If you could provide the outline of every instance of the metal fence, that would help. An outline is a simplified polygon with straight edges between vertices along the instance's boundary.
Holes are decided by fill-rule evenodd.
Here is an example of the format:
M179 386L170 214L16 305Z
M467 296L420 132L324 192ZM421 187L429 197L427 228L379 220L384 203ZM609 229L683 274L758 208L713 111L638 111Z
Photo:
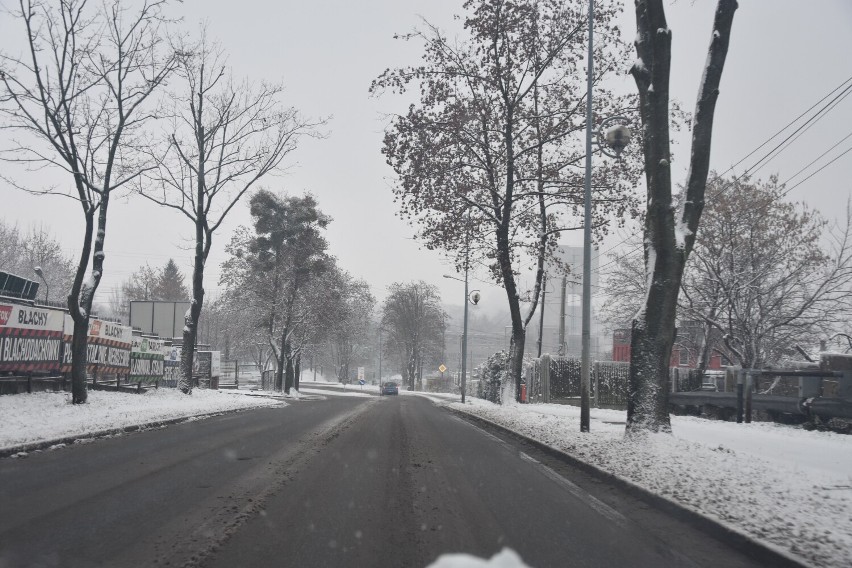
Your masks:
M626 407L628 390L629 363L623 362L595 362L592 369L591 382L591 391L590 395L594 400L596 406L615 407L619 408Z
M260 386L261 390L268 391L274 390L275 384L275 370L264 370L261 375L261 381Z
M545 355L527 365L525 371L528 401L533 403L538 402L569 402L580 398L581 366L581 359ZM593 362L590 371L590 397L596 406L625 409L627 403L629 368L629 362ZM703 373L698 369L672 368L670 374L672 390L677 392L701 390Z

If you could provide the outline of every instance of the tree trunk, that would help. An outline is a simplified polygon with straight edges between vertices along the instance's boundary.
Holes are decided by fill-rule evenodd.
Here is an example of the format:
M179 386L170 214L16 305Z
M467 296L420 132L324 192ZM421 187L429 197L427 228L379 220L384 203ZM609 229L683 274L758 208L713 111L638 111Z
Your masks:
M286 394L290 394L290 392L294 385L295 380L294 365L294 360L289 354L285 356L286 362L285 385L284 389Z
M298 391L300 387L301 362L301 355L297 355L295 359L294 376L294 388Z
M93 302L103 272L104 246L109 198L109 191L103 191L98 209L97 235L92 243L95 210L86 211L86 218L84 244L68 303L74 326L72 338L72 404L81 404L87 402L87 352L88 332ZM83 281L91 249L93 248L91 278L87 281Z
M294 384L294 359L292 351L292 345L288 339L284 344L282 351L285 363L284 390L286 394L289 394Z
M516 401L520 401L521 378L522 374L525 343L525 327L520 308L519 296L511 264L508 231L500 230L497 235L498 255L503 281L509 303L512 329L509 357L509 365L507 383L502 390L504 394L508 393ZM507 402L501 398L502 403Z
M407 383L410 391L416 389L415 379L416 381L416 366L417 354L416 349L412 349L411 353L408 359L407 372Z
M675 331L676 306L684 267L695 240L702 211L709 165L713 117L720 79L727 52L732 21L737 5L736 0L719 0L715 16L712 36L693 123L692 148L684 200L680 208L673 205L671 186L669 120L669 87L671 56L671 31L667 25L662 0L636 0L637 34L635 44L638 57L631 70L638 88L647 192L647 209L644 232L644 252L647 281L646 298L639 319L633 326L628 396L627 431L671 431L668 409L669 379L668 370Z
M286 341L287 331L286 328L282 331L280 342L280 346L278 355L276 358L277 367L276 365L275 391L280 392L284 390L284 381L286 354Z
M713 344L711 336L714 329L712 325L705 320L702 323L702 332L703 334L698 356L698 363L697 367L702 373L705 373L708 367L713 349ZM716 315L716 307L710 309L709 315L707 317L715 319Z
M204 259L202 237L198 237L194 262L192 298L190 309L186 313L184 318L185 324L183 331L183 340L181 356L181 376L177 387L185 394L191 394L193 386L193 367L199 319L203 303L204 292L203 285ZM202 227L197 223L197 231L202 232Z
M205 245L209 249L209 240L205 243L205 228L207 211L205 201L206 187L204 127L198 118L196 122L196 144L199 151L196 181L196 197L194 217L195 227L195 251L192 284L192 299L190 308L185 316L185 326L183 332L183 344L181 356L181 377L177 387L185 394L191 394L193 383L193 366L199 319L203 303L204 292L203 287L203 276L206 257ZM199 106L196 112L198 117L202 116L203 97L199 96Z
M80 320L74 319L74 324L71 347L72 401L73 404L84 404L87 400L87 385L86 381L87 375L86 371L87 367L87 346L89 318L81 318Z
M285 358L283 354L276 358L276 365L274 390L277 392L282 392L284 388L284 380Z
M670 432L671 428L668 407L668 396L670 391L669 372L671 353L676 331L675 321L678 285L667 286L662 283L653 287L648 300L648 310L643 320L633 322L633 331L631 339L631 353L628 385L627 430L640 430Z
M522 327L518 333L513 327L512 337L510 345L509 362L509 373L510 383L504 386L501 395L501 403L505 404L504 396L508 395L516 401L520 401L520 378L523 372L523 362L525 346L525 331Z
M84 281L91 252L94 220L94 210L88 210L85 216L85 230L83 246L71 291L67 299L68 309L74 323L71 351L71 372L72 404L84 404L87 400L86 368L87 364L87 347L89 320L89 312L81 308L81 293L84 288Z

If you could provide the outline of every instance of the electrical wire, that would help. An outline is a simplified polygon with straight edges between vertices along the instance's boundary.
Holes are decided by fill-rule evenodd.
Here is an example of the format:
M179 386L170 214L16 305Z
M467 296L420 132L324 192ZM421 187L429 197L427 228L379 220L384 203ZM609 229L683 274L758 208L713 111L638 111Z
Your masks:
M786 149L803 134L835 108L841 102L852 93L852 76L837 87L770 137L754 150L727 169L721 174L716 175L714 179L719 179L761 149L840 89L842 91L783 140L738 176L731 180L709 198L713 199L719 197L732 187L741 179L757 172ZM791 191L836 161L852 149L851 147L814 172L779 195L779 198L785 196ZM796 177L850 137L850 133L792 176L785 181L783 185ZM600 273L603 269L627 257L635 254L643 249L642 244L619 256L597 267L596 272ZM638 234L637 230L599 254L605 254L627 242Z

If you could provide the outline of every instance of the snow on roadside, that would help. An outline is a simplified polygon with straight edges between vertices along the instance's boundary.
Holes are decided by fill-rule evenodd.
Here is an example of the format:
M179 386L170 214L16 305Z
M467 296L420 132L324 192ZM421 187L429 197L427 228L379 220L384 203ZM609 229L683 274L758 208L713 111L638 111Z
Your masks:
M321 388L324 392L329 391L352 392L368 393L379 394L380 389L378 384L368 384L362 385L356 384L346 384L337 382L309 381L303 380L300 383L300 390L305 393L305 388Z
M689 418L673 417L673 435L648 435L638 440L627 440L624 436L625 412L593 410L590 434L579 433L579 408L556 405L496 405L474 398L467 406L455 403L449 407L480 416L547 444L583 461L791 553L817 566L830 567L847 566L852 554L852 436L805 431L789 427L758 423L746 425Z
M427 399L435 403L444 403L450 401L459 401L460 395L455 394L413 391L400 391L402 394L412 396L419 396Z
M309 394L342 397L360 397L375 398L377 392L372 394L369 392L360 392L356 390L349 390L345 391L320 388L309 388L301 387L299 392L303 394Z
M96 391L89 391L87 404L71 405L69 393L37 393L0 396L0 450L21 445L78 436L83 436L98 432L154 422L213 413L257 407L284 406L283 401L262 397L251 397L224 391L195 389L191 396L186 396L174 389L158 389L142 394Z

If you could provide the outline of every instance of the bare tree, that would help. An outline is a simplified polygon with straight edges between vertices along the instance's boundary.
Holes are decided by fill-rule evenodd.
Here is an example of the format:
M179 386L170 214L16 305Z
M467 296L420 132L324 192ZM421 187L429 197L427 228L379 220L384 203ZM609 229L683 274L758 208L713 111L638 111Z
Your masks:
M370 344L369 328L375 305L375 299L368 284L344 271L338 270L333 279L327 297L332 301L326 308L326 318L333 317L331 321L326 320L328 327L328 342L338 378L342 382L348 381L351 366L363 357Z
M86 349L88 326L93 299L103 273L107 217L111 193L148 170L142 149L147 141L141 130L152 114L145 102L173 71L176 60L161 40L164 0L146 0L129 8L119 0L108 1L93 8L84 0L67 0L57 3L21 0L13 14L25 31L28 52L23 56L0 55L0 110L4 119L3 128L15 133L1 157L31 169L49 166L62 170L74 184L70 194L56 187L34 190L12 181L26 191L66 195L77 201L84 218L84 231L76 273L68 297L68 306L74 325L72 348L72 402L86 402Z
M610 329L629 327L632 321L640 311L645 294L646 278L641 254L642 244L641 236L634 233L623 239L621 248L608 253L609 260L605 264L610 267L602 277L602 290L606 297L600 308L599 315L600 319Z
M36 267L42 269L38 279L44 278L48 289L39 292L39 296L48 300L67 297L74 277L76 267L72 256L65 251L59 241L43 227L32 226L26 232L17 225L10 225L0 219L0 270L33 279L38 278L33 274Z
M505 288L512 325L510 377L518 400L527 327L537 309L547 257L553 254L560 232L580 228L577 218L583 207L583 161L585 150L578 135L585 126L584 102L586 91L582 54L585 48L585 2L553 0L478 0L466 2L465 40L454 40L427 23L425 29L403 37L420 39L425 46L421 65L386 72L373 83L372 90L404 90L413 83L419 88L420 100L386 130L383 152L398 178L394 192L400 205L400 216L417 224L428 247L446 250L463 270L467 257L488 262L493 278ZM636 212L631 190L639 173L636 156L629 153L624 160L601 165L595 172L594 231L604 233L611 213L623 218ZM605 39L595 53L598 81L618 68L627 52L613 19L619 8L615 2L603 1L597 12L596 31ZM600 112L613 115L634 104L606 92L599 84ZM531 291L523 290L518 277L522 266L533 268Z
M767 364L778 364L782 359L796 356L796 345L814 343L816 338L825 337L849 318L849 286L852 281L852 245L848 213L845 227L831 227L819 214L800 205L783 200L784 190L773 176L768 182L752 182L746 178L716 181L710 186L715 190L704 217L701 234L690 257L682 284L681 316L701 321L723 339L725 355L745 368L761 368Z
M382 325L388 332L387 345L392 352L396 352L403 375L410 389L414 390L418 370L423 362L440 349L443 344L446 315L441 306L440 296L436 287L422 281L405 284L397 283L391 285L388 296L383 305L382 312Z
M148 178L151 183L138 185L140 193L154 202L181 212L193 225L195 249L191 289L192 297L185 319L179 388L185 393L190 393L195 341L204 299L204 267L212 246L213 237L235 205L263 178L276 171L305 135L316 136L321 121L304 120L293 107L285 107L280 100L283 89L281 85L263 83L235 82L221 51L203 32L198 46L180 49L183 54L178 71L179 81L170 98L171 119L165 128L164 149L157 157L158 167Z
M681 327L688 322L698 322L702 329L697 367L705 369L714 350L745 368L779 364L785 358L796 357L797 345L814 344L840 327L849 317L849 289L852 267L849 218L844 226L831 226L817 213L783 199L785 190L773 177L767 182L753 182L744 177L725 179L714 176L707 186L711 195L702 217L702 228L684 270L678 302L677 319ZM647 290L641 256L633 253L642 246L637 237L627 241L629 252L614 255L615 265L606 281L607 299L604 311L611 326L627 326L641 306Z
M663 0L636 0L637 33L635 43L638 58L631 69L639 94L647 196L647 209L644 228L644 259L648 285L643 307L633 325L628 402L627 431L671 431L668 409L669 375L668 368L674 338L677 303L683 271L695 240L703 207L709 165L713 119L721 77L727 53L734 13L737 7L737 0L718 0L710 45L694 114L691 151L684 198L678 203L673 203L671 171L669 81L671 61L671 31L666 22Z

